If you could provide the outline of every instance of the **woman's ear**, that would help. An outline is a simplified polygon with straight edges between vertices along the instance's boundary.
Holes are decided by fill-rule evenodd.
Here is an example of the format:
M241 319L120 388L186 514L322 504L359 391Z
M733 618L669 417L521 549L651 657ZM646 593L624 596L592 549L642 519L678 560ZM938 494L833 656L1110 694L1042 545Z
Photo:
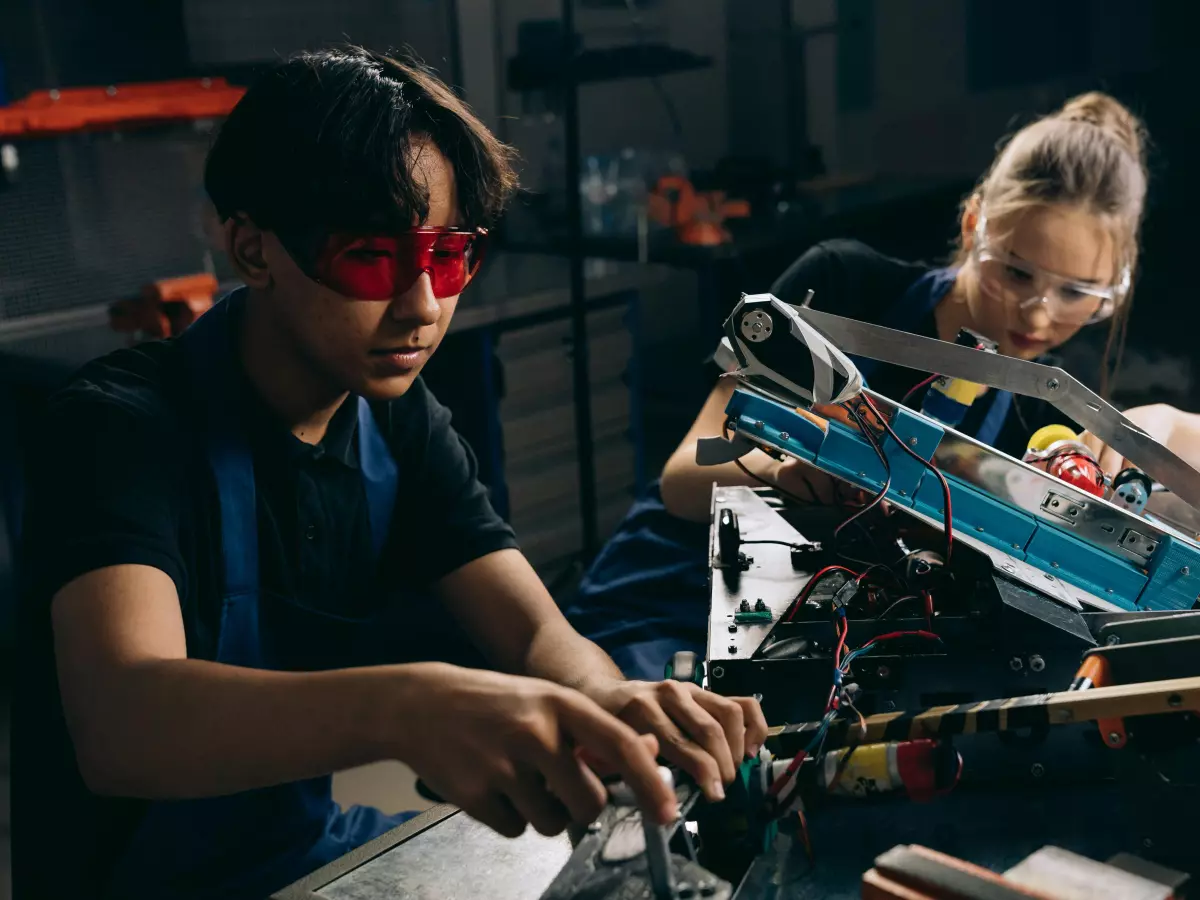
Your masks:
M973 248L976 230L979 221L980 201L978 194L972 194L963 207L960 224L960 234L961 246L968 251Z
M263 250L263 232L245 214L236 214L225 221L223 225L225 248L236 272L244 283L249 287L259 289L266 289L271 284L271 275Z

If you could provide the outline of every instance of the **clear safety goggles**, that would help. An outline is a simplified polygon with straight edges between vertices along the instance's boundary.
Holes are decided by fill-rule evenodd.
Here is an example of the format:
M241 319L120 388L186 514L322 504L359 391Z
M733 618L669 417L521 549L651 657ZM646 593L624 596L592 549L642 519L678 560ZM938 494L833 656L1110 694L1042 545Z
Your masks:
M1083 325L1099 322L1111 317L1120 301L1128 291L1130 276L1128 267L1124 268L1118 284L1108 286L1073 280L1048 271L1011 255L988 241L985 216L980 214L971 255L978 267L981 290L990 297L1025 310L1040 303L1053 321L1060 324Z

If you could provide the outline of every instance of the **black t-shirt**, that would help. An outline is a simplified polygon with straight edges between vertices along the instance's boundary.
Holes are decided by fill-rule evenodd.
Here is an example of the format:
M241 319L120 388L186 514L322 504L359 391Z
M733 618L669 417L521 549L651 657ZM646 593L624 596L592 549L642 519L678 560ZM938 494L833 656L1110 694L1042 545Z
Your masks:
M49 402L30 454L22 562L23 591L18 611L18 663L13 732L14 857L31 897L69 895L70 871L92 880L119 855L147 807L144 802L98 797L87 791L77 770L58 695L49 604L58 589L88 571L119 564L149 565L169 574L178 592L189 658L215 658L223 575L216 485L194 422L181 344L170 340L121 351L90 364ZM398 492L392 526L378 565L373 565L366 497L358 460L357 403L348 400L335 415L322 442L314 447L298 440L270 414L240 372L243 417L256 475L261 590L317 610L360 619L382 611L397 596L412 596L469 561L516 544L512 530L492 509L486 489L477 481L475 457L451 426L450 414L418 379L402 398L374 407L375 418L398 467ZM399 659L411 658L400 648L428 643L429 635L396 634ZM99 885L89 880L72 896L95 896Z
M854 240L833 240L816 245L800 257L775 281L771 292L780 299L796 305L803 302L810 289L813 293L811 309L907 331L912 334L937 338L937 328L932 310L914 321L893 321L893 309L915 282L933 269L929 265L892 259ZM1021 457L1033 432L1048 424L1061 423L1077 429L1072 420L1043 400L1013 395L1013 403L993 446L1010 455ZM881 362L867 377L871 390L898 401L931 374ZM974 404L957 430L974 435L991 407L987 394ZM1051 357L1041 357L1038 362L1057 365ZM910 402L918 407L922 397L917 393Z

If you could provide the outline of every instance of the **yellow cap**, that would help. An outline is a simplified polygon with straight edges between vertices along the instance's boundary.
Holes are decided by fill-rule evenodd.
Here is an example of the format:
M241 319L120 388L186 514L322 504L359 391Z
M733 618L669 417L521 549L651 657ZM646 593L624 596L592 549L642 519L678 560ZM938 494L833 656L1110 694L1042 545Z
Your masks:
M1062 441L1072 441L1077 440L1077 435L1067 426L1056 424L1043 427L1034 433L1031 437L1028 444L1028 450L1032 452L1040 452L1045 450L1055 443Z

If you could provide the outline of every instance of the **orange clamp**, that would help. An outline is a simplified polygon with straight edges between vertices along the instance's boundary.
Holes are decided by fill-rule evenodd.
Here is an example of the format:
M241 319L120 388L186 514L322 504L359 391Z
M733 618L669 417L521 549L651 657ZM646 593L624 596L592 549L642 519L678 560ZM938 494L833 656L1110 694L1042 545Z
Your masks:
M117 302L110 308L110 322L113 328L120 332L136 334L144 338L159 339L179 334L211 307L219 287L214 275L202 273L157 281L144 287L140 298Z

